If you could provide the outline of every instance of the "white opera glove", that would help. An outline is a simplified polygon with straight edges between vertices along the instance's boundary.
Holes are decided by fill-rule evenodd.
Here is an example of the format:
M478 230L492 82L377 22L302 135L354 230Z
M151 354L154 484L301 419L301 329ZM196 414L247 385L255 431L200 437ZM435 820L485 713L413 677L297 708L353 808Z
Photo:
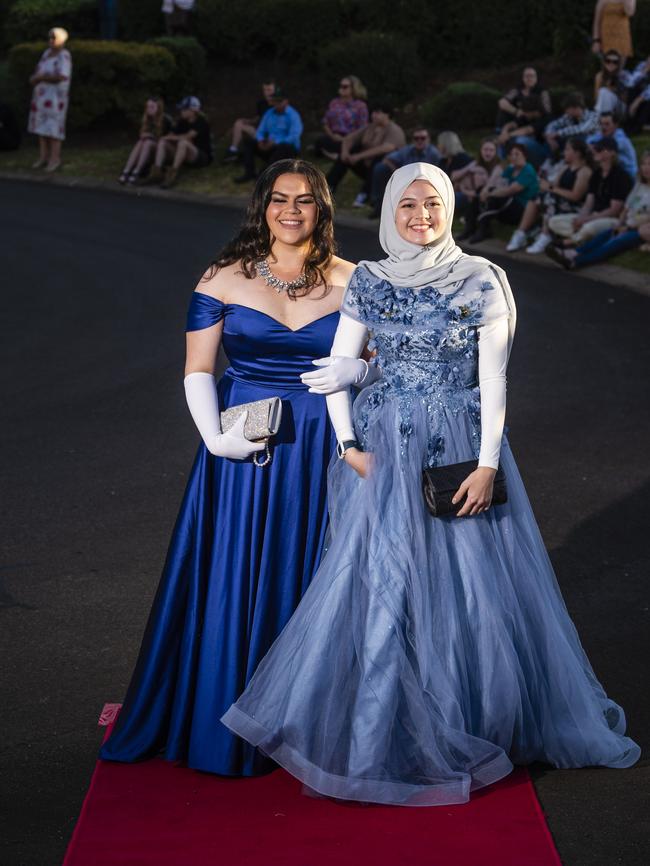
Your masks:
M479 342L479 355L478 366L481 412L481 441L478 465L497 469L499 465L499 458L505 418L506 404L506 372L508 357L509 328L508 319L504 318L478 328Z
M348 360L358 360L367 340L367 328L361 323L342 312L331 350L330 358L340 358ZM352 419L351 403L348 388L346 387L326 395L328 412L338 443L356 439Z
M250 442L244 435L244 428L247 417L246 411L226 433L221 432L218 397L214 375L203 372L194 372L185 377L184 384L187 403L193 419L206 447L211 454L232 459L242 460L265 448L264 443Z
M347 388L352 385L358 388L365 388L381 378L381 371L375 366L371 367L364 359L340 356L332 356L313 360L313 365L321 369L301 374L301 380L307 386L310 393L326 395Z

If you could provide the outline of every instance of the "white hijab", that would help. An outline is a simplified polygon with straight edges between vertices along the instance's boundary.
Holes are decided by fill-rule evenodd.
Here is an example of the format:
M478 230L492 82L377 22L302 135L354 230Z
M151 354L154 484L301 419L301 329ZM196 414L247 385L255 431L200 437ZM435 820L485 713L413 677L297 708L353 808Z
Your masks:
M425 163L417 163L396 169L386 187L382 205L379 239L382 247L387 254L387 258L377 261L363 261L359 263L376 276L389 282L393 285L417 288L432 286L443 292L452 291L463 281L487 267L494 272L503 291L509 311L509 329L511 346L516 324L516 305L506 274L502 269L483 257L466 255L456 244L451 234L455 203L455 193L448 175L438 167ZM444 233L430 245L423 246L409 242L401 237L395 225L395 215L399 202L408 186L416 180L428 181L441 197L445 209L447 221Z

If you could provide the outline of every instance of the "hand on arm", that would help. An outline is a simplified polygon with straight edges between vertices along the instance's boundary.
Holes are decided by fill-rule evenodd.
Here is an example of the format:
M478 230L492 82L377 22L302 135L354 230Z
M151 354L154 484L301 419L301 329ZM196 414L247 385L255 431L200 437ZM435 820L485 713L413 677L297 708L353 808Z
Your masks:
M363 324L342 313L331 351L331 357L359 358L367 339L367 329ZM326 398L329 415L338 443L355 440L356 436L353 425L349 392L347 389L328 394ZM361 476L365 477L369 464L369 456L355 448L350 448L345 451L344 458Z

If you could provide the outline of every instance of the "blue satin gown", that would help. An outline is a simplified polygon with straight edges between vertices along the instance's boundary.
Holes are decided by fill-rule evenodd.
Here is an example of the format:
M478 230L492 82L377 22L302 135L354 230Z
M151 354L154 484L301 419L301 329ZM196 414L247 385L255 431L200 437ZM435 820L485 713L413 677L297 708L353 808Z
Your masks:
M100 751L102 759L131 762L161 754L169 760L184 760L193 768L225 775L254 775L268 771L274 764L227 729L218 719L243 691L258 664L293 613L320 562L327 524L327 467L335 445L324 398L309 393L298 377L312 368L313 359L328 355L339 319L337 311L294 331L259 310L236 304L224 304L205 294L193 293L186 329L199 330L224 320L223 345L231 364L218 384L220 407L225 408L275 395L283 399L282 427L272 442L272 463L257 469L251 459L242 462L212 456L201 443L190 477L132 680L113 734Z

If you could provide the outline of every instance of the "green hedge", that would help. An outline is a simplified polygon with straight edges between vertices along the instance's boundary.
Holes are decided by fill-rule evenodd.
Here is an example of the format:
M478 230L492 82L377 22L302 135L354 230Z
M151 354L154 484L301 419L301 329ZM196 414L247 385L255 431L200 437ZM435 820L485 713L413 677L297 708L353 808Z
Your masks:
M194 37L171 37L163 36L149 40L149 44L161 47L169 51L175 59L175 72L167 87L167 95L176 101L184 95L195 94L202 90L206 75L206 51Z
M319 68L322 76L335 91L336 83L342 74L353 74L358 76L367 87L369 102L382 101L393 101L395 107L413 96L417 89L421 68L414 39L404 36L369 31L364 33L353 33L321 48L318 56Z
M118 27L120 39L135 41L145 41L163 32L164 26L162 11L162 0L118 0Z
M73 66L68 122L69 128L85 128L104 116L116 114L134 122L141 116L144 102L149 95L161 93L169 99L169 89L176 73L176 66L173 55L167 49L160 46L121 42L71 40L68 46L72 56ZM31 87L28 80L45 46L41 43L23 43L12 48L9 53L9 64L12 80L27 112Z
M495 89L476 82L458 82L450 85L435 97L420 107L421 120L437 131L449 128L451 129L466 130L494 126L497 110L497 101L502 94Z
M335 39L345 28L344 3L337 0L250 0L241 3L235 0L197 0L195 11L195 33L211 55L230 61L248 61L261 56L303 61L313 54L313 46Z
M18 0L8 9L5 40L8 45L34 40L45 40L50 29L55 26L65 27L72 38L97 35L98 31L98 3L94 0Z

